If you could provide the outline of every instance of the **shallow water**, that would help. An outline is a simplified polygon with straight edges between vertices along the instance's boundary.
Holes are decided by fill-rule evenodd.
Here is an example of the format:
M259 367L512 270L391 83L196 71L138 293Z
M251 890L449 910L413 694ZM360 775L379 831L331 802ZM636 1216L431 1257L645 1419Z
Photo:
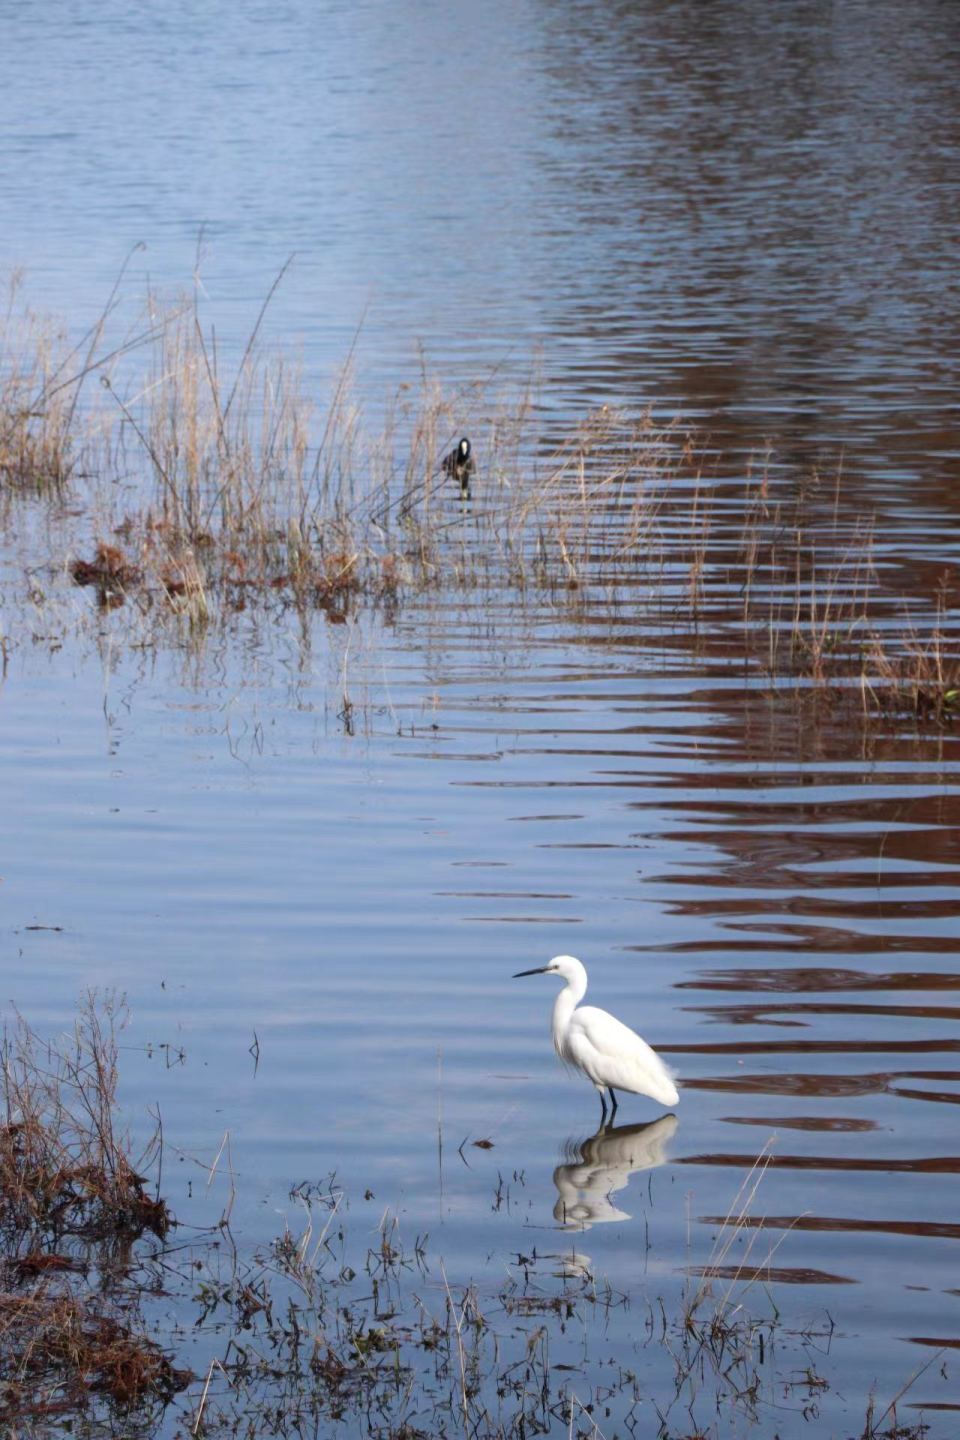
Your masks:
M196 651L141 652L122 644L118 617L59 649L19 634L0 691L0 769L10 826L2 864L6 994L37 1026L62 1026L84 986L119 986L131 1000L124 1080L132 1115L158 1103L168 1144L165 1193L191 1224L221 1213L224 1175L205 1194L203 1173L229 1130L238 1238L251 1245L299 1214L290 1187L337 1171L362 1228L393 1207L407 1235L427 1231L451 1278L490 1287L530 1245L575 1251L636 1302L610 1319L605 1344L659 1372L638 1314L710 1260L717 1226L767 1142L771 1157L751 1213L765 1221L745 1262L761 1272L749 1304L781 1311L801 1370L812 1346L830 1387L811 1416L789 1395L769 1400L755 1434L858 1434L873 1385L882 1405L935 1353L901 1406L932 1405L931 1435L953 1434L958 1148L950 1107L960 1100L957 738L900 721L869 727L751 680L719 622L694 636L598 585L573 604L532 592L523 606L491 593L413 597L393 619L240 621ZM702 423L732 474L769 441L776 474L842 465L844 514L877 510L880 570L893 589L927 597L942 571L953 600L957 549L955 85L958 20L952 5L876 5L704 8L649 3L597 14L591 6L398 7L164 10L2 7L0 126L16 163L0 175L0 265L28 265L28 291L80 327L98 312L128 245L147 239L124 280L124 304L191 278L199 226L207 226L203 280L226 345L239 346L271 278L291 250L298 258L270 313L271 334L301 341L308 378L322 392L366 306L357 368L371 403L417 376L418 337L442 378L467 383L493 366L521 375L542 345L542 423L561 429L592 404L616 402ZM547 1027L553 981L509 976L565 950L589 964L592 999L636 1025L682 1076L676 1127L596 1138L596 1095L555 1067ZM24 558L6 547L4 607L23 607ZM62 77L41 119L25 98L50 74ZM649 1103L624 1097L619 1126L657 1118ZM719 567L705 585L716 619L728 601ZM345 672L358 719L349 736L339 714ZM57 603L82 614L89 601L61 580ZM579 1374L594 1384L597 1337Z
M848 734L793 735L746 736L743 697L702 699L691 676L667 680L626 650L573 648L554 621L489 645L467 605L406 615L394 633L356 638L364 730L348 739L332 709L322 633L314 663L301 672L273 634L269 654L204 666L198 686L165 657L148 668L123 661L108 677L96 656L73 660L65 687L63 658L15 663L4 690L5 791L21 823L5 866L10 995L43 1025L63 1019L82 985L119 985L133 1005L124 1072L131 1106L159 1103L172 1153L165 1188L178 1215L199 1221L225 1202L220 1183L204 1203L194 1155L210 1163L227 1129L238 1190L234 1226L247 1244L298 1215L289 1187L337 1171L365 1228L394 1206L406 1235L428 1232L451 1277L491 1285L512 1252L568 1246L555 1215L578 1219L574 1249L619 1288L675 1297L683 1272L709 1262L714 1235L756 1157L770 1141L772 1158L751 1213L767 1224L750 1253L791 1325L836 1326L837 1424L855 1423L872 1380L904 1382L917 1363L911 1349L953 1339L956 1147L942 1121L958 1098L956 829L957 751L952 737L883 736L852 757ZM555 1068L547 1028L552 981L509 976L563 948L590 961L593 999L636 1023L683 1077L675 1131L648 1153L628 1134L626 1161L609 1138L577 1153L599 1119L594 1093ZM931 1369L915 1399L953 1402L952 1378ZM649 1103L624 1096L619 1125L655 1118ZM613 1334L629 1347L636 1316Z

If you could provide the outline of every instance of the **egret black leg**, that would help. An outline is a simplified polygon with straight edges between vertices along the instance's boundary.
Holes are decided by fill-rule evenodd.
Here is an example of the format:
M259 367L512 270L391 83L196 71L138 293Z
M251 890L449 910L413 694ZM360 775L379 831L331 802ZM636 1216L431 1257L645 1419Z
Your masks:
M609 1087L609 1091L611 1099L611 1117L614 1115L618 1107L618 1102L613 1087Z
M598 1092L600 1096L602 1116L601 1121L601 1126L605 1123L607 1115L607 1111L605 1099L605 1095L603 1090L599 1090Z

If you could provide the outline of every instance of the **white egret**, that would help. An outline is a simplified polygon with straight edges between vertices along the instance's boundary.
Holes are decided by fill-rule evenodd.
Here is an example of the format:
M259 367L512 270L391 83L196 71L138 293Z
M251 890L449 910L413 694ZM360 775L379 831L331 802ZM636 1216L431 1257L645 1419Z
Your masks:
M553 958L548 965L516 973L513 978L534 974L557 974L567 982L553 1003L552 1032L555 1049L562 1062L579 1070L594 1084L600 1095L603 1119L606 1115L605 1091L609 1089L612 1103L611 1116L617 1111L618 1103L614 1088L649 1096L665 1106L677 1104L679 1097L671 1072L650 1046L638 1035L606 1011L593 1007L578 1007L587 990L587 971L576 957L562 955Z

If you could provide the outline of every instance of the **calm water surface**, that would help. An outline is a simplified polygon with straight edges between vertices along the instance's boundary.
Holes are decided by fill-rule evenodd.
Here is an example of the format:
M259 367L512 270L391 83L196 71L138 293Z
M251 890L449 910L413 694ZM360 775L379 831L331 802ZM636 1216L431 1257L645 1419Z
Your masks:
M655 1373L660 1358L643 1344L639 1297L676 1299L686 1271L708 1263L717 1226L762 1147L772 1156L754 1208L755 1305L777 1305L795 1335L836 1331L816 1362L832 1384L813 1426L789 1394L770 1402L759 1433L858 1435L871 1386L884 1404L934 1354L902 1404L931 1406L932 1436L955 1434L960 1060L957 738L890 722L869 730L766 692L718 642L671 637L598 590L573 607L532 595L522 609L487 595L412 599L393 622L363 614L348 626L244 625L193 653L135 651L106 616L99 640L14 646L0 691L0 772L9 821L1 866L5 995L39 1026L66 1024L85 986L119 986L132 1004L124 1085L133 1115L159 1103L170 1148L165 1187L175 1212L194 1222L220 1213L223 1180L203 1195L204 1171L229 1130L239 1237L251 1245L296 1216L290 1186L336 1171L371 1230L389 1204L411 1235L427 1230L451 1277L490 1286L530 1246L576 1251L637 1300L610 1342ZM940 575L955 600L957 549L957 71L960 13L953 3L895 4L649 4L390 5L0 7L0 270L26 265L28 295L81 329L100 309L128 247L143 240L121 288L123 315L135 316L146 288L189 285L202 226L207 303L227 346L240 346L265 289L291 251L297 258L270 314L271 336L301 345L308 379L322 399L363 315L357 382L372 408L418 373L417 341L446 382L525 374L540 350L542 424L559 430L593 404L616 403L701 424L733 475L769 444L777 474L843 465L843 506L879 515L879 565L896 589L927 596ZM557 1070L546 1029L554 982L509 976L565 950L590 965L592 998L636 1025L683 1077L675 1127L596 1138L596 1095ZM24 594L24 559L5 547L2 603L12 614ZM658 1118L649 1103L626 1097L617 1118L625 1127ZM339 714L346 671L358 730L347 736ZM82 611L88 598L62 584L56 603Z

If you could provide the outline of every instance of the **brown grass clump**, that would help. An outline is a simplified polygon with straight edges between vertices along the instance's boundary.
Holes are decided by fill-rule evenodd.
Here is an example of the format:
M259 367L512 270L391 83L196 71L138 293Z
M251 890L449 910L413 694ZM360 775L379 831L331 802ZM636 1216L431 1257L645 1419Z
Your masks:
M122 603L128 592L141 582L142 571L130 562L119 547L99 540L93 560L76 559L69 568L75 584L82 586L96 586L99 605L103 608L112 608Z
M147 1193L146 1180L129 1161L125 1138L116 1128L117 1053L115 1028L122 1015L112 1000L101 1007L89 996L78 1020L70 1047L43 1044L20 1017L5 1038L2 1056L6 1121L0 1128L0 1237L5 1255L11 1259L57 1251L64 1240L128 1243L148 1231L163 1240L171 1222L165 1204Z
M175 1368L157 1343L148 1336L139 1311L142 1276L135 1244L147 1234L163 1241L173 1221L163 1200L149 1192L141 1167L150 1168L156 1151L153 1145L135 1167L116 1121L117 1061L116 1027L124 1020L122 1005L90 996L83 1005L72 1037L58 1044L44 1044L20 1017L5 1037L2 1054L5 1121L0 1127L0 1418L6 1425L51 1423L67 1429L102 1404L116 1413L167 1403L192 1377Z
M103 1153L95 1154L96 1146L68 1144L32 1117L0 1128L0 1230L20 1243L49 1243L71 1237L94 1241L152 1233L163 1240L171 1222L164 1203L146 1194L144 1178L136 1173L120 1150L108 1160ZM22 1273L64 1267L63 1257L32 1248L16 1262Z
M29 1420L34 1422L86 1412L100 1398L115 1412L126 1412L145 1405L167 1404L192 1381L192 1373L175 1367L159 1345L113 1312L109 1301L90 1293L81 1296L41 1287L26 1295L0 1293L0 1422L9 1425Z

